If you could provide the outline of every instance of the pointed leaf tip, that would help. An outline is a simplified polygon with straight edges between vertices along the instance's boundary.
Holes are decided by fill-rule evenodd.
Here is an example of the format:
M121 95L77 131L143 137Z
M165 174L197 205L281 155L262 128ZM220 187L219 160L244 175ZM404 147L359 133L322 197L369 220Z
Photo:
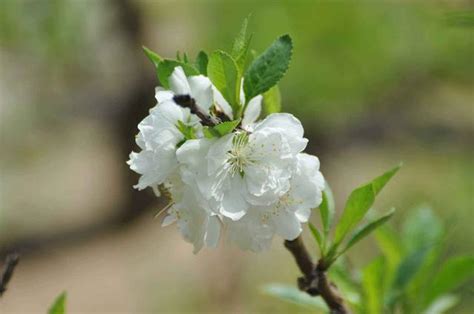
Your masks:
M247 70L244 76L244 91L247 102L254 97L267 91L278 83L288 70L293 48L291 37L288 35L283 35L275 41L259 56L254 60Z

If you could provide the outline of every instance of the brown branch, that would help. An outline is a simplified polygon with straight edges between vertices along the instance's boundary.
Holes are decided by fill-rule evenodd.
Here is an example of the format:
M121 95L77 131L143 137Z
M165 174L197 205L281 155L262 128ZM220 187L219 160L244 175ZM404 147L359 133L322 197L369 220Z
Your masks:
M344 301L336 287L333 283L329 281L326 274L326 270L323 266L321 259L317 265L314 264L310 255L307 250L301 237L301 236L292 241L286 240L284 243L285 247L291 252L299 268L304 276L299 278L298 279L298 288L312 296L321 296L330 310L330 314L348 314L350 313L349 309L345 306Z
M6 290L7 289L7 285L11 279L16 266L17 266L19 259L19 255L16 253L11 253L7 255L5 262L5 266L1 277L0 278L0 298Z
M183 95L175 95L173 98L174 102L180 106L184 108L189 108L192 114L193 114L197 115L200 119L203 125L208 126L213 126L217 125L220 121L219 121L205 112L197 105L195 101L190 95L185 94Z

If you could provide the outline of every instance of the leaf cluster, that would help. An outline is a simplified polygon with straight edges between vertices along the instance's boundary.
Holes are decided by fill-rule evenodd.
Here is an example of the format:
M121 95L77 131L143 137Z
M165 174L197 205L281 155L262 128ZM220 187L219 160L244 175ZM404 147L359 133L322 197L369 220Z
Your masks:
M445 227L442 222L429 207L424 206L410 211L399 231L394 229L391 225L385 225L374 231L377 246L382 253L372 260L365 266L359 269L351 268L345 258L338 259L329 270L329 275L356 313L378 314L382 313L433 314L450 313L453 307L458 304L460 297L454 293L462 284L474 279L474 255L453 256L448 258L443 258L444 246L446 239ZM324 303L308 301L308 294L298 291L295 287L278 284L271 284L264 287L265 293L296 304L314 309L326 311Z
M277 85L288 70L293 48L292 38L288 35L280 36L262 53L250 60L249 53L252 34L248 32L250 16L244 20L240 31L234 41L231 52L216 50L208 55L205 51L200 51L192 62L185 52L182 56L178 51L176 59L166 59L146 47L143 47L145 54L155 67L158 80L164 88L169 88L169 78L176 67L181 66L187 76L202 75L207 76L231 107L234 121L241 121L249 100L258 95L263 95L263 110L265 114L279 112L281 108L281 96ZM227 128L231 125L239 125L234 123L223 122L224 126L214 129L206 128L205 133L206 137L216 137L227 134ZM182 133L185 137L189 135Z
M323 200L319 208L321 218L322 232L310 222L310 229L320 249L321 255L321 263L326 270L343 254L358 242L370 234L376 229L386 222L393 216L395 209L391 209L375 218L363 223L362 222L375 202L375 198L392 177L397 173L402 165L398 165L380 176L365 184L357 188L349 195L340 219L334 227L336 209L334 199L328 184L323 192ZM333 236L331 238L331 232L334 228Z

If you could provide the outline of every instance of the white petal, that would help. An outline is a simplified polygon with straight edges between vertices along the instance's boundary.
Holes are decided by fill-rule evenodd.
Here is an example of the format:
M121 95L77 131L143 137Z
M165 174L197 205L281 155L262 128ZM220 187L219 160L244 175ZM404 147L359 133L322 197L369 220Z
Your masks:
M308 222L309 218L311 214L311 209L309 208L302 208L304 209L300 209L295 212L296 217L297 217L300 222L304 223Z
M283 129L287 132L290 133L294 136L302 137L304 133L304 130L301 123L297 118L290 114L286 113L273 113L268 116L258 125L256 129L269 128Z
M217 247L219 240L221 225L219 218L216 216L210 216L209 218L206 235L205 240L206 245L209 247Z
M300 121L291 114L283 113L275 113L268 116L261 122L257 124L254 128L255 132L280 132L285 138L286 142L290 145L292 153L296 154L304 150L307 144L308 140L305 138L303 138L304 130Z
M191 90L188 81L184 72L184 71L181 66L175 67L173 72L169 78L169 84L171 89L176 95L191 94Z
M130 155L130 160L127 162L132 170L140 174L139 182L134 187L140 190L150 186L162 184L171 173L175 171L177 167L177 163L174 149L162 149L164 150L149 151L145 150L138 153L132 152Z
M169 90L165 90L164 88L160 87L156 87L155 90L155 97L158 103L159 104L165 101L167 101L172 100L173 96L173 92Z
M192 76L188 78L188 82L190 87L191 95L195 100L199 107L203 109L204 111L208 112L211 106L213 101L213 97L212 84L210 80L206 77L202 75L197 76Z
M261 219L260 214L252 209L244 217L238 221L234 221L224 218L224 222L227 227L228 240L233 243L234 243L244 250L249 250L255 252L260 252L270 248L273 235L273 232L270 226L261 223Z
M178 162L185 165L189 168L194 169L199 169L204 164L206 164L206 156L208 153L212 141L207 139L191 139L193 140L188 140L182 145L178 149L176 153Z
M267 168L255 166L246 167L246 171L244 176L249 195L247 196L247 200L254 205L268 206L274 203L289 190L290 186L290 180L289 182L291 172L286 169L280 169L272 167Z
M233 119L233 111L231 107L220 92L218 89L213 86L213 88L214 100L218 107L231 119Z
M215 184L216 176L208 176L207 163L206 157L210 146L213 141L206 139L198 139L194 140L187 140L177 151L177 158L180 165L180 170L181 178L190 188L200 206L204 207L214 212L218 213L220 205L213 202L209 204L209 201L213 195L213 185Z
M261 107L263 96L259 95L250 100L245 111L244 116L242 122L243 127L246 127L253 123L257 120L261 113Z
M315 208L320 205L322 198L322 191L326 185L323 177L319 170L319 161L317 157L302 153L297 155L297 169L291 180L291 184L290 197L293 201L293 210L299 210Z
M245 200L242 194L243 188L243 181L241 177L237 174L230 178L230 187L224 193L224 197L222 201L222 206L220 210L221 214L235 221L240 219L246 213L248 208L248 204Z
M282 211L275 215L274 215L272 220L275 228L276 233L282 237L286 240L293 240L297 238L302 232L302 228L300 223L294 214Z
M232 143L235 133L230 133L220 138L212 144L206 157L208 161L208 175L211 176L221 169L228 159L227 152L232 148Z
M150 148L147 145L146 139L145 138L142 133L143 132L140 132L136 135L135 140L137 144L141 149L145 149Z

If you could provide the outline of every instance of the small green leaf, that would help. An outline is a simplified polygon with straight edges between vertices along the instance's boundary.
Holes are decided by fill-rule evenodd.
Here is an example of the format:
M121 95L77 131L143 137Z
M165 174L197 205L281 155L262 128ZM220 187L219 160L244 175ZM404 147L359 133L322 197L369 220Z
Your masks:
M443 294L451 291L459 286L464 282L473 279L474 275L474 256L458 256L450 259L442 266L439 272L435 275L431 285L429 286L428 297L428 302L430 303Z
M189 63L189 59L186 53L183 53L183 61L186 65L187 64Z
M324 254L324 249L325 251L324 244L324 240L318 229L310 222L309 225L310 230L319 247L322 254L323 256Z
M250 19L250 15L244 19L241 29L239 33L234 42L234 43L231 55L233 56L235 60L240 73L243 73L244 67L245 67L246 59L250 44L252 36L247 34L248 23Z
M364 313L375 314L384 313L383 308L383 294L384 264L384 260L381 258L377 258L372 262L364 268L362 276L362 286L364 294L365 302L365 309Z
M180 61L174 60L165 59L159 64L157 72L161 85L165 88L169 88L169 78L177 66L182 66L183 70L187 76L199 75L199 71L190 64L186 64Z
M349 231L353 229L358 222L363 218L369 209L373 204L375 199L375 195L372 184L370 183L358 188L351 193L346 203L344 211L336 228L335 235L335 246L337 246L344 238Z
M402 162L400 164L390 170L386 172L382 175L373 180L372 182L375 195L377 195L391 178L399 171L402 166Z
M365 309L364 313L375 314L384 313L383 308L383 291L384 267L385 267L383 258L379 257L372 262L363 269L362 274L362 289L364 293L365 303Z
M266 92L263 95L263 109L265 114L268 115L272 113L276 113L280 112L281 108L281 96L280 91L278 85L275 85Z
M382 175L376 178L369 183L363 186L358 188L351 193L346 203L344 211L336 228L335 235L335 246L337 247L348 233L350 231L355 227L366 214L375 201L375 197L400 168L402 166L400 165L386 172Z
M386 269L384 275L386 279L385 284L388 286L393 280L397 268L403 255L403 250L402 245L398 236L387 224L381 227L376 229L374 234L376 242L379 248L382 252L385 258L386 262Z
M323 197L321 205L319 206L322 224L324 229L324 233L326 236L328 235L333 223L335 214L335 204L333 194L331 188L326 181L324 192L323 190Z
M196 58L196 62L195 63L197 68L201 74L207 76L208 57L208 56L204 51L200 51L197 56Z
M341 254L345 252L351 247L359 241L368 235L374 230L385 223L386 222L392 217L395 211L395 209L393 208L380 217L362 226L359 230L354 233L348 241L344 248L339 254Z
M185 139L186 140L191 139L195 139L196 137L195 131L193 127L185 124L182 121L178 120L176 126L178 129L183 135Z
M443 295L433 301L425 311L423 311L423 314L440 314L447 313L447 311L459 303L459 297L449 294L447 295Z
M239 125L240 121L240 119L238 119L236 120L223 122L213 127L213 131L214 130L220 135L218 136L223 136L230 133Z
M243 22L240 30L239 33L235 39L234 42L232 50L232 55L235 59L236 58L240 55L245 48L245 46L247 39L247 34L248 24L250 17L250 15L245 18Z
M164 60L159 56L159 55L148 48L144 46L142 47L143 49L145 54L148 58L155 66L156 67L158 67L159 63Z
M221 51L215 51L210 55L207 70L209 78L215 86L222 94L224 98L228 101L233 110L235 118L239 116L235 114L240 112L240 102L239 98L240 90L240 83L237 66L233 58L225 52Z
M207 126L204 126L203 129L203 133L205 138L211 139L214 138L219 137L219 135L214 129Z
M279 38L257 58L250 65L244 76L244 90L246 102L254 97L265 92L278 83L278 82L284 75L288 69L292 53L292 41L290 35L284 35Z
M65 306L66 299L67 295L66 292L63 292L56 298L53 304L48 311L48 314L62 314L66 313Z
M441 239L444 233L444 227L442 221L436 216L431 208L425 205L410 212L406 218L403 225L401 235L401 242L409 253L421 248L438 243Z
M262 287L262 291L266 294L280 299L289 302L312 309L327 311L327 307L322 299L318 298L312 297L305 293L300 291L296 287L280 284L269 284Z
M431 247L426 247L418 250L410 254L403 259L399 265L396 271L390 294L389 293L388 304L394 304L399 297L403 292L405 288L415 276L425 261L427 256L431 249Z

